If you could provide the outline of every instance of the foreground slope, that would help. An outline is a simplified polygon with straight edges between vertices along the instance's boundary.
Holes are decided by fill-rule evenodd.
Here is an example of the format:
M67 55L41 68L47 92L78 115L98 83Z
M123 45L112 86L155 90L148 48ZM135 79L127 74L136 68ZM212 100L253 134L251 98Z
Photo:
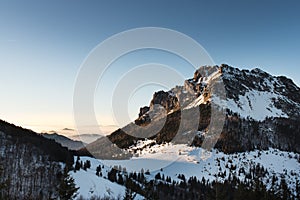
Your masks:
M137 197L144 199L142 196L146 196L147 186L152 182L160 199L173 199L169 198L176 193L169 191L171 196L166 196L164 191L162 186L171 186L185 195L193 193L188 190L192 183L190 181L195 180L210 184L220 183L220 185L229 183L238 187L245 184L247 189L257 188L256 195L262 194L261 190L265 189L272 198L283 199L289 199L298 198L300 194L299 186L300 168L300 155L296 153L283 151L272 149L260 151L258 150L248 152L229 154L225 154L215 149L209 155L203 156L201 148L179 144L175 145L170 143L148 147L149 141L139 143L139 146L145 146L144 149L138 152L138 156L134 157L129 160L99 160L88 157L79 158L84 162L88 160L91 161L91 168L86 170L80 170L72 173L76 183L81 188L79 191L81 196L89 200L92 196L101 197L108 197L113 198L124 197L126 188L124 186L129 188L139 195ZM218 191L214 191L216 195L224 195L230 199L230 193ZM251 196L244 199L252 199L255 197L248 194L252 192L244 190L244 197ZM140 189L127 183L133 181L138 182ZM101 166L101 175L97 175L97 166ZM216 199L208 195L201 199ZM195 193L201 193L201 188L196 188ZM112 175L113 168L116 173L115 179ZM145 176L145 180L134 177L142 177ZM158 165L165 167L157 169ZM160 185L162 188L156 188ZM232 191L237 192L234 188ZM234 181L239 183L231 183Z
M0 121L0 162L1 170L0 183L3 183L0 192L0 198L9 199L41 199L58 198L57 188L60 180L59 175L61 172L64 165L71 165L73 161L73 157L69 151L53 140L49 140L34 132L3 121Z

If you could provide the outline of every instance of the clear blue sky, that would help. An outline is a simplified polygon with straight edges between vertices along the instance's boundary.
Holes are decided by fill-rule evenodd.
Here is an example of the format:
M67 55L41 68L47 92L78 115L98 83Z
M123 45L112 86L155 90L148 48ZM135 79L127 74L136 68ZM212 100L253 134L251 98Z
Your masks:
M51 1L11 1L0 0L0 8L0 118L17 124L39 130L73 126L72 107L72 100L74 84L79 67L87 55L95 46L108 37L125 30L138 27L153 26L169 28L179 31L193 38L205 48L217 64L226 63L239 68L251 68L258 67L270 73L277 75L285 75L291 78L299 85L300 81L299 55L300 51L300 1L170 1L148 1L144 0L132 1L67 1L63 0ZM150 95L139 101L148 103ZM111 124L110 119L103 124Z

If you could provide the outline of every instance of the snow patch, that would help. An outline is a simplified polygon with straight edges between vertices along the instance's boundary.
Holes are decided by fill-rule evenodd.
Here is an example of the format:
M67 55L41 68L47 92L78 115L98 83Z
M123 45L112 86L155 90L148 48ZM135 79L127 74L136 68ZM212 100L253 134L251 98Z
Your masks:
M249 117L255 120L262 121L267 117L288 117L288 115L281 110L275 107L274 104L274 99L276 99L283 98L279 95L269 92L258 91L254 90L251 90L247 92L246 91L245 95L241 95L239 96L239 100L236 101L232 99L222 100L221 101L219 97L215 96L212 97L212 101L216 104L224 108L227 108L234 112L239 114L243 117L245 118Z

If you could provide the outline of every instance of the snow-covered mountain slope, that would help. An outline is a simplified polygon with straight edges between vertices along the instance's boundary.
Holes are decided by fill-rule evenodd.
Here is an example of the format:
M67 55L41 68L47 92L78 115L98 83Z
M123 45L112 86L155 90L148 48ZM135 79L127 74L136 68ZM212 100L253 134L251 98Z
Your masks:
M96 175L96 170L97 166L101 165L102 163L98 160L87 157L82 157L79 159L83 162L87 162L85 161L89 160L91 161L91 168L87 169L88 170L71 171L70 174L74 179L76 184L78 188L79 187L78 193L78 197L82 197L86 199L89 199L94 196L97 197L113 197L117 198L119 197L123 197L125 193L125 187L117 184L110 181L106 178L100 177ZM106 166L102 169L103 173L107 173L110 169Z
M88 157L80 157L80 161L84 163L87 161L89 161L91 165L88 169L81 169L77 171L71 171L70 174L75 180L76 187L79 187L77 198L80 199L90 199L94 197L99 198L119 199L124 199L126 187L115 182L111 182L108 178L108 173L112 168L112 166L108 166L103 163L103 161ZM96 175L97 168L99 165L101 168L101 175ZM134 200L143 199L141 195L136 195Z
M250 193L254 190L269 191L273 200L278 193L280 199L286 199L289 195L283 194L287 187L290 195L298 199L299 194L300 160L300 89L290 79L283 77L275 77L259 69L247 70L242 70L225 65L219 66L201 67L195 72L194 77L185 81L183 86L177 86L168 91L160 91L155 93L149 106L142 107L137 120L121 129L88 145L86 150L99 159L99 163L109 167L106 171L108 180L109 173L113 166L119 166L118 169L127 168L125 173L123 169L117 174L129 178L128 173L133 172L150 171L145 175L147 181L139 181L131 176L142 191L152 184L169 188L165 185L172 184L175 193L164 196L165 192L159 193L162 197L183 199L180 192L183 188L190 192L193 187L186 189L187 184L204 179L200 188L212 189L214 182L229 184L234 188L242 186ZM202 146L211 142L215 147L211 149ZM164 108L156 109L154 104L159 104ZM222 125L219 131L213 125ZM156 132L155 127L159 127L163 124L162 128ZM232 186L238 179L240 185ZM147 137L147 132L151 134Z
M282 179L286 181L290 191L294 194L296 194L295 188L300 176L300 155L297 153L282 151L276 149L272 149L261 151L257 150L248 152L229 154L225 154L215 149L208 154L203 154L203 149L198 147L193 147L185 145L175 145L171 143L161 144L153 144L153 140L147 140L142 142L140 141L138 145L130 148L133 151L143 146L142 150L137 151L134 157L129 160L99 160L87 157L79 158L84 161L91 160L91 169L77 171L71 175L75 178L76 184L80 187L79 192L83 197L88 198L94 195L103 197L108 196L115 197L124 195L125 191L125 187L121 186L116 183L109 182L107 173L116 165L120 169L126 168L126 173L133 172L148 171L150 172L146 177L148 181L154 180L157 173L165 177L170 177L172 181L181 182L179 175L183 174L187 180L192 177L196 177L199 180L205 179L211 182L216 181L221 182L236 177L242 181L251 181L256 175L263 182L268 190L275 189L279 186ZM99 165L103 166L103 177L96 176L96 167ZM124 172L119 172L124 175ZM161 168L157 169L159 165Z
M281 76L277 77L269 74L257 68L250 71L248 70L241 70L224 64L220 66L208 67L200 67L195 73L193 79L188 79L185 83L185 85L182 89L191 93L195 92L200 96L189 105L188 108L192 106L198 106L208 101L212 101L223 108L226 108L236 113L245 118L249 117L258 121L262 121L268 117L287 117L296 115L299 116L300 106L300 90L291 80ZM208 99L203 98L203 95L211 83L216 80L221 81L225 88L226 94L226 98L220 100L218 96L218 91L211 93Z
M187 109L211 102L219 106L223 109L227 109L245 118L249 117L257 121L262 121L268 117L280 117L299 116L300 106L300 90L291 80L281 76L277 77L271 75L257 68L250 71L231 67L224 64L220 66L207 66L201 67L194 73L194 77L185 81L184 86L177 86L169 91L165 92L161 91L154 94L149 109L141 109L140 117L145 117L151 110L154 103L162 105L167 111L181 109ZM223 91L215 90L217 81L221 86L216 89L224 89L225 94L221 97Z
M274 106L274 99L284 99L284 97L270 92L252 90L248 90L244 95L240 95L236 101L232 99L222 100L221 100L217 97L213 98L212 102L213 101L218 105L223 106L221 107L226 107L232 111L232 112L237 113L242 117L245 118L249 118L253 119L257 121L262 121L266 119L267 117L271 118L272 117L279 117L288 118L288 115L280 109Z
M112 157L116 158L129 157L133 155L120 156L127 147L135 144L141 139L145 138L154 139L157 143L170 142L188 144L199 146L206 144L215 144L215 148L226 153L231 153L258 149L263 150L271 147L286 151L300 152L300 109L300 89L290 79L281 76L277 77L258 69L248 70L241 70L224 64L220 66L208 66L200 67L194 74L193 78L186 80L183 86L177 86L168 91L161 91L154 93L150 106L141 108L137 120L121 129L117 130L107 137L102 138L87 146L87 150L100 159ZM218 130L213 130L211 124L220 124ZM120 148L112 149L111 142ZM160 109L155 109L155 104L161 105ZM202 136L196 135L197 131L203 132ZM113 152L109 156L107 152ZM216 137L212 136L216 133Z

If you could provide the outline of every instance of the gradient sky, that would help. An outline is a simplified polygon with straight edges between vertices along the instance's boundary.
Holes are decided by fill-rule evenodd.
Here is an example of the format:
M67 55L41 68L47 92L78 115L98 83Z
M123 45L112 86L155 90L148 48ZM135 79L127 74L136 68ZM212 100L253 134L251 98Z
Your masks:
M74 85L79 68L83 61L94 47L107 38L119 32L134 28L151 26L169 28L179 31L193 38L203 46L217 64L226 63L239 68L253 68L258 67L274 75L285 75L291 78L299 85L300 81L299 55L300 51L300 1L157 1L148 1L144 0L132 1L67 1L63 0L51 1L11 1L0 0L0 118L15 124L31 128L37 131L57 129L74 126L72 111L72 101ZM130 115L140 106L148 104L153 92L160 88L156 86L150 86L146 89L149 95L136 94L136 104L131 108ZM101 105L96 106L96 113L102 116L102 126L114 124L108 111L101 110ZM183 62L162 53L159 57L161 61L177 67L184 66ZM140 59L138 63L145 61L149 62L155 60L157 52L145 52L146 58ZM102 98L106 95L98 91L95 95L95 99ZM107 79L115 76L116 68Z

